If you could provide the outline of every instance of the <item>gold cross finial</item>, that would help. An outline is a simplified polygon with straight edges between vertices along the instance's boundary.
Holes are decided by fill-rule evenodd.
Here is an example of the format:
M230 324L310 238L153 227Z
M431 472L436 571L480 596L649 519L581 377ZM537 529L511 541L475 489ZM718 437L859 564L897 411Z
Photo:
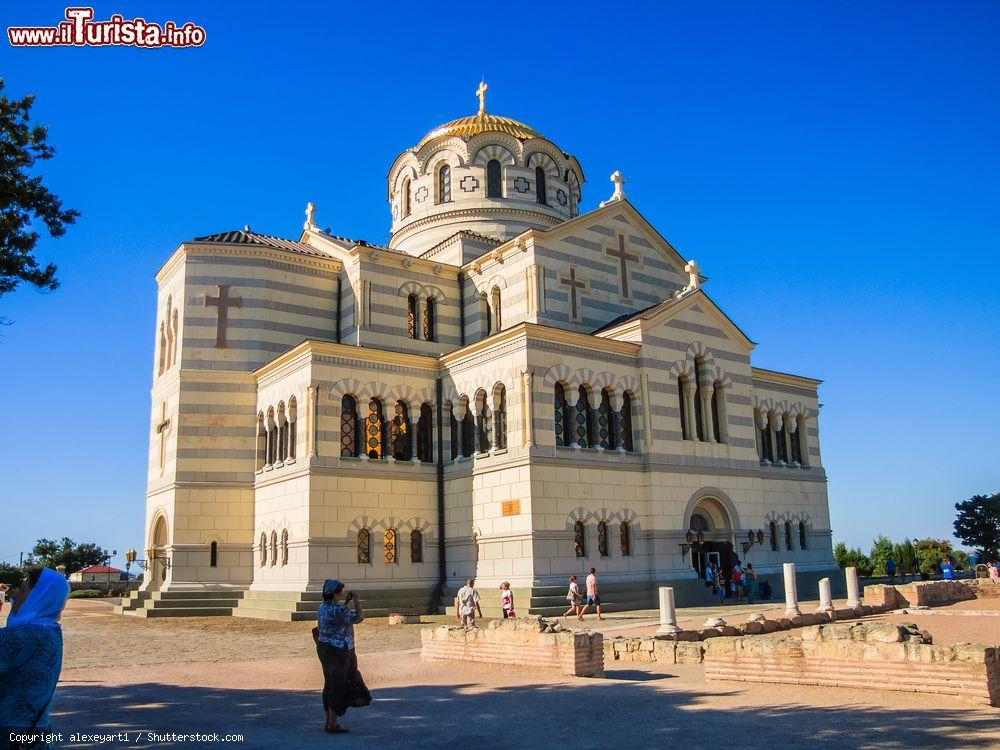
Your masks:
M482 79L476 91L476 94L479 100L479 107L478 114L482 116L485 112L485 94L489 86Z

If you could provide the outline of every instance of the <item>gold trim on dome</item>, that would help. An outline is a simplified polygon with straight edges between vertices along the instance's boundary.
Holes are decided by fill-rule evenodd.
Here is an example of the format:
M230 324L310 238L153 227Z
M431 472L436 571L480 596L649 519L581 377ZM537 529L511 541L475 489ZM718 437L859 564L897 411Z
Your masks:
M469 137L486 132L501 132L521 140L525 140L544 136L525 124L507 117L493 115L482 112L475 115L457 119L436 128L423 137L414 150L419 150L428 142L439 137L452 135L462 137Z

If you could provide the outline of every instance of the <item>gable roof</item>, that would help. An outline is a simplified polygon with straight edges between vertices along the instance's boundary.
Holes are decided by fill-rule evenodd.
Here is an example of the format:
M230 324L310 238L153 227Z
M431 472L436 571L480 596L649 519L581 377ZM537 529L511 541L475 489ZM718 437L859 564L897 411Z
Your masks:
M249 245L289 251L317 257L330 258L329 254L303 243L250 231L245 229L216 233L194 238L194 242L209 244L236 244Z

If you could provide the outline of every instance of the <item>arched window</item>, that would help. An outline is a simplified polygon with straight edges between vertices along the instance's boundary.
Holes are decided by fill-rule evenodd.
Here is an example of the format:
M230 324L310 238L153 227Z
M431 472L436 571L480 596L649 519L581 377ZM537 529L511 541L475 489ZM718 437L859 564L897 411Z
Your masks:
M597 435L600 446L607 450L612 450L617 447L614 422L613 424L614 415L611 403L611 396L609 388L603 388L601 394L601 402L599 407L597 420L598 424Z
M634 442L632 422L632 399L630 393L626 392L622 396L622 404L620 416L621 421L622 445L627 452L634 452Z
M726 416L726 393L719 381L715 381L715 383L712 387L712 434L715 438L715 442L720 443L726 442L725 424Z
M623 520L620 525L620 543L622 555L626 557L631 556L631 531L629 522Z
M289 400L288 423L288 458L293 459L296 457L296 448L297 434L296 430L297 424L297 400L293 395Z
M797 423L795 432L790 434L791 459L792 463L798 464L802 464L801 444L800 440L802 425Z
M487 395L485 390L481 389L477 393L475 398L477 414L476 417L476 447L478 453L487 453L491 450L492 432L492 416L488 401Z
M171 349L169 365L171 366L176 363L177 357L177 349L179 337L178 334L178 310L174 309L172 317L172 323L173 339Z
M777 461L788 463L786 432L786 425L787 415L781 416L781 428L775 430L776 454Z
M774 551L778 551L779 547L778 545L777 522L772 520L769 524L769 534L771 550Z
M271 531L271 554L270 565L273 566L277 564L278 556L278 540L276 531Z
M288 533L287 529L283 529L281 537L281 565L283 566L287 565L289 556L288 540Z
M502 198L502 171L500 161L493 159L488 162L486 170L487 178L487 198Z
M275 463L277 459L277 428L275 422L275 412L273 407L269 407L266 422L267 435L266 448L266 464L271 465Z
M257 417L257 441L256 445L257 457L257 469L263 469L267 462L267 434L265 424L265 418L262 410Z
M449 165L445 164L440 167L438 174L438 203L446 203L451 201L451 171Z
M807 549L807 529L806 525L804 521L800 521L798 525L799 527L799 536L800 548L804 550Z
M571 433L568 427L568 413L569 409L565 395L565 389L562 383L556 382L554 389L554 421L555 441L557 446L568 446L572 441Z
M694 362L694 372L695 388L694 399L695 423L695 432L699 441L706 441L706 436L704 430L702 396L702 383L703 361L699 356Z
M359 564L370 564L371 560L371 533L369 529L365 528L360 528L357 533L356 549L357 555L357 560Z
M436 321L435 317L436 309L436 300L432 297L428 297L426 301L425 306L423 325L423 335L425 340L430 341L435 341L436 331L435 333Z
M344 395L342 399L341 430L341 449L340 456L345 457L357 457L359 453L359 417L356 400L352 395Z
M763 460L774 463L774 454L769 421L769 417L764 414L764 426L760 428L761 443L763 456Z
M267 563L267 537L266 532L262 532L260 536L259 545L260 566L265 567Z
M217 567L218 561L218 545L217 541L212 541L210 544L210 567Z
M536 200L538 204L547 205L546 175L544 169L540 166L535 168L536 194Z
M287 458L288 426L284 402L279 402L277 414L278 440L277 459L282 462Z
M608 530L608 523L602 520L597 524L598 538L598 549L601 557L609 557Z
M501 291L499 286L494 286L491 293L492 328L497 332L503 331L501 304Z
M581 385L578 390L578 397L576 407L576 438L575 442L580 446L589 448L594 447L594 439L593 416L589 400L589 395L585 386Z
M408 305L407 314L407 318L408 334L411 339L416 339L418 336L418 296L415 294L410 294L407 301Z
M418 424L417 445L418 455L418 459L423 462L433 462L433 418L431 406L425 402L420 408L420 414Z
M449 404L450 422L450 437L451 459L456 460L460 454L461 448L460 426L455 414L454 407Z
M785 534L785 538L786 550L793 550L792 531L792 525L790 521L785 521L784 526Z
M386 564L398 564L398 548L397 541L398 537L395 529L390 528L385 530L384 535L384 560Z
M488 336L493 332L493 309L487 296L484 292L481 296L481 303L482 313L484 317L485 329L485 335Z
M507 446L507 430L506 399L506 391L505 386L501 384L498 388L495 388L494 393L496 407L494 416L495 436L495 445L498 450L506 450Z
M422 531L418 529L412 529L410 536L410 545L411 563L423 563L423 538Z
M686 394L685 396L686 376L678 376L677 382L679 413L682 435L682 439L691 439L688 428Z
M410 183L410 179L408 178L403 181L401 195L401 218L405 218L409 216L411 212Z
M407 404L402 401L396 401L393 419L391 425L391 445L393 458L402 461L407 461L412 458L410 425Z
M577 520L574 525L574 544L575 556L579 558L586 557L586 524L581 520Z
M476 429L475 418L471 407L467 406L465 415L462 421L461 429L462 435L462 455L469 457L473 455L475 451L475 435Z
M172 360L174 348L174 334L170 319L170 312L168 308L167 314L166 327L166 334L167 338L166 345L167 349L166 360L166 368L169 369L172 365Z
M384 444L385 422L382 401L374 396L369 402L368 414L366 420L366 452L369 459L384 459Z
M167 345L166 334L166 326L164 322L161 322L160 327L159 357L158 374L162 375L166 368Z

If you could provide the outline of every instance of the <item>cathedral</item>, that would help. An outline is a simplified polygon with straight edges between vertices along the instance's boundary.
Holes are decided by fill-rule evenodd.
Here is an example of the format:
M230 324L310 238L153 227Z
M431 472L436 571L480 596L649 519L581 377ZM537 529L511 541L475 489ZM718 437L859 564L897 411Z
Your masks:
M340 578L364 594L370 615L400 610L443 611L466 578L476 577L488 613L499 606L489 592L508 580L522 612L561 613L567 577L597 568L608 610L654 607L659 585L673 585L680 606L705 600L704 565L749 562L781 591L781 562L797 563L800 593L834 568L826 480L819 447L817 380L752 366L753 340L708 296L698 263L681 256L628 199L618 171L607 198L591 211L581 211L584 174L580 161L523 122L488 113L482 83L477 113L437 126L395 159L386 177L392 235L385 246L349 239L317 224L317 207L308 204L301 232L292 240L243 228L182 241L159 271L146 516L146 574L142 591L124 607L147 617L163 609L279 619L313 618L324 578Z

